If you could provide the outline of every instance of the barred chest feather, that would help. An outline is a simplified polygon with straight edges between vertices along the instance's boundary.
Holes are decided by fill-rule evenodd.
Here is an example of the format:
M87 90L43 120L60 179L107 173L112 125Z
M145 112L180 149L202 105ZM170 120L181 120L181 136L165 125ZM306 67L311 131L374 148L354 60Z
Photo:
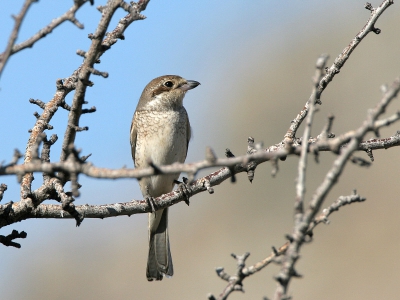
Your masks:
M187 112L184 107L177 111L173 110L163 111L136 111L134 121L136 124L137 133L136 146L136 151L135 167L143 167L148 165L148 159L157 165L166 164L170 164L176 162L184 162L186 156L188 139L190 136Z

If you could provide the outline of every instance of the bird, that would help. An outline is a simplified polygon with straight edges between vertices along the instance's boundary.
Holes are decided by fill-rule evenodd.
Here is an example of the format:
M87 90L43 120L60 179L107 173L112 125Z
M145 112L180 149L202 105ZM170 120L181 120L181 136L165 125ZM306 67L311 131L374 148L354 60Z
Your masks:
M132 156L135 168L143 168L153 165L168 165L176 162L183 163L186 159L191 133L191 129L187 112L183 105L183 100L187 91L197 87L200 83L193 80L188 80L176 75L164 75L151 80L144 89L142 93L133 116L130 132L130 140ZM141 178L139 184L143 197L152 204L153 211L149 213L148 222L148 231L149 247L146 274L148 281L162 280L164 276L170 277L174 273L169 241L168 228L168 207L155 211L152 199L166 193L171 193L180 173L164 175L157 175Z

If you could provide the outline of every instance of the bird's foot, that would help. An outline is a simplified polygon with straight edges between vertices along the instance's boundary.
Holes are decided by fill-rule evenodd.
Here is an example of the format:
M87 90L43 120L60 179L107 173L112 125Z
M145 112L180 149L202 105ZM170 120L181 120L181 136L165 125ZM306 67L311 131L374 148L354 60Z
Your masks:
M147 185L146 187L146 193L145 200L147 203L151 208L151 212L154 213L156 210L156 206L157 208L154 198L150 196L149 191L149 189Z
M185 197L184 201L189 207L190 202L189 200L192 195L193 192L189 184L188 185L188 180L186 177L182 177L183 182L176 180L174 182L179 185L178 186L179 189L184 196Z
M154 198L150 196L146 196L145 199L147 203L151 208L151 212L154 213L156 210L156 204Z

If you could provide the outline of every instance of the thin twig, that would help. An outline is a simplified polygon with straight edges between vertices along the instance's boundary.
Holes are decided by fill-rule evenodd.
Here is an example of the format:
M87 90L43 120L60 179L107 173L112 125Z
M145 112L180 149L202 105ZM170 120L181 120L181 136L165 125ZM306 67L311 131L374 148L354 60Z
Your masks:
M351 54L364 38L371 32L378 34L381 31L374 27L376 22L382 13L392 4L393 4L393 0L384 0L380 6L375 9L371 9L371 14L369 19L365 25L361 30L353 39L350 43L341 53L335 60L331 67L326 69L326 75L321 79L317 88L310 97L310 99L316 99L320 104L320 97L323 92L330 82L332 81L336 74L338 74L343 66L349 58ZM285 141L289 141L294 139L297 131L303 121L307 115L309 107L306 105L300 113L296 117L291 123L289 129L285 135Z
M9 58L13 53L13 47L16 40L23 20L30 6L35 2L37 2L37 0L26 0L20 12L17 16L13 16L13 17L15 21L14 27L9 38L5 51L0 55L0 77Z
M277 278L278 284L275 293L275 299L284 299L287 295L287 291L290 280L296 273L294 266L299 257L300 249L304 242L307 231L323 203L326 197L337 181L350 157L357 149L362 138L370 131L374 131L374 126L377 119L385 110L387 106L397 95L400 89L400 78L397 78L374 109L369 110L367 118L362 125L358 129L354 131L350 138L350 142L346 146L341 149L341 153L334 162L333 165L325 177L324 180L316 190L311 200L308 208L304 214L303 219L294 226L291 238L292 242L285 255L285 259L280 272Z
M298 176L296 186L296 198L294 212L295 221L296 223L300 221L302 217L303 213L303 206L305 190L306 174L306 170L309 144L306 142L302 143L300 158L298 165ZM306 105L309 107L309 112L303 136L302 141L308 141L311 133L311 129L317 98L315 98L316 94L316 90L319 82L323 76L323 71L325 67L328 56L323 54L317 61L316 66L316 73L314 77L314 86L312 94L313 95L308 101Z
M275 261L277 257L285 254L291 242L287 242L277 249L273 247L273 252L267 257L251 266L247 267L238 264L238 272L232 276L226 273L222 267L216 269L217 273L220 278L228 282L228 285L223 290L217 299L211 294L207 297L210 299L222 300L227 298L231 293L240 289L234 288L238 286L242 287L244 279L260 271L271 263ZM311 236L315 227L322 223L329 224L328 216L342 207L357 202L362 202L366 200L354 191L352 195L348 196L341 196L333 203L328 207L324 209L320 215L313 220L308 229L307 234Z
M131 5L128 5L124 2L120 0L109 0L106 7L101 7L102 17L95 33L90 36L92 40L91 46L85 54L85 58L79 72L78 78L80 79L77 83L68 119L68 125L65 132L60 159L61 162L67 159L69 146L74 143L77 131L76 128L79 128L79 121L82 114L82 108L87 87L92 85L89 79L91 74L101 74L105 77L109 75L105 72L94 71L94 64L98 62L103 53L119 40L124 38L123 33L133 21L146 19L141 13L145 8L150 0L142 0L137 3L131 2ZM121 6L130 13L121 19L114 30L106 35L106 32L114 12Z

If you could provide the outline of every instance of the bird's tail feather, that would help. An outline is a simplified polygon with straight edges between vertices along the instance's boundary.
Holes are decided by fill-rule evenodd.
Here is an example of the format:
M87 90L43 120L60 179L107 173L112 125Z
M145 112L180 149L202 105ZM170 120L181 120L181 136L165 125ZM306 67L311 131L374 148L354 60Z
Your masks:
M147 267L146 273L148 281L157 280L162 280L164 274L169 276L173 276L173 267L171 254L170 249L168 231L168 207L162 211L158 211L154 213L150 216L149 241L149 249Z

